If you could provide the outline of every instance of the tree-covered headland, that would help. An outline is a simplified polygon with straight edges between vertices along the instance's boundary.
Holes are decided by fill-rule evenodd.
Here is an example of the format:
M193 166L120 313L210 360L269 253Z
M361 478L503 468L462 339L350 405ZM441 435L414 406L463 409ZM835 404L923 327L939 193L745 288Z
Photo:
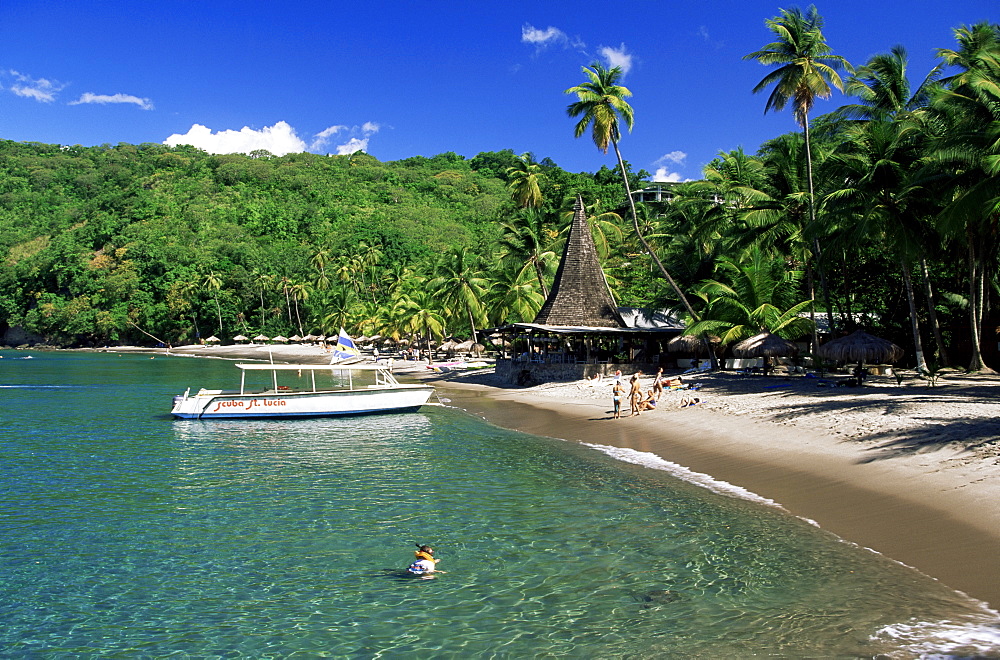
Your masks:
M616 163L592 173L569 173L550 160L503 150L467 158L451 153L383 163L362 152L344 156L251 154L213 155L191 148L153 144L86 147L0 141L0 331L16 326L60 346L194 341L210 336L336 334L337 330L388 337L469 336L484 328L533 318L549 289L577 193L582 193L609 284L620 305L681 310L694 332L716 335L727 345L765 329L795 340L813 334L810 316L831 323L836 334L862 327L904 346L912 367L955 362L980 370L996 351L1000 177L1000 26L986 23L956 28L954 44L943 44L933 71L911 73L902 45L852 67L827 45L818 12L787 10L765 23L775 40L747 56L767 67L757 90L769 94L764 109L790 109L801 130L774 137L749 154L742 147L718 154L698 181L667 185L671 202L631 203L627 192L649 187L648 172L633 172L626 159L628 132L635 120L617 69L586 67L584 82L568 89L577 135L591 137L602 152L614 148ZM845 93L821 115L815 102Z

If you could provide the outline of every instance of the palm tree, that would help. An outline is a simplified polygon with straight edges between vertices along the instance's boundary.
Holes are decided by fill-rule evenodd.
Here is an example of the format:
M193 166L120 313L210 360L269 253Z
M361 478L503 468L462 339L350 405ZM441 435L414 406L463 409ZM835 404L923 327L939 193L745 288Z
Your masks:
M538 208L541 204L543 199L540 187L540 183L544 178L541 168L535 161L533 155L529 152L518 157L515 165L505 170L509 178L508 188L511 192L514 200L520 208Z
M464 314L470 325L473 343L478 343L476 324L485 322L486 315L483 300L488 287L488 283L474 261L467 248L461 248L443 256L437 265L435 278L429 283L429 287L440 301L455 315Z
M218 319L218 333L222 335L221 306L218 297L218 293L222 285L222 280L213 270L204 276L203 285L209 290L214 292L213 296L217 307Z
M720 263L726 281L710 280L703 283L698 293L707 303L702 320L689 326L685 334L696 335L708 333L719 335L724 346L767 331L789 340L793 340L809 333L813 327L812 321L799 315L810 305L811 300L797 301L798 284L803 272L794 270L787 270L784 262L758 248L753 248L740 260L723 256Z
M425 291L415 291L413 296L403 296L397 299L390 314L397 320L401 331L420 336L425 340L425 347L429 356L431 351L430 343L432 336L438 339L443 338L444 328L444 319L436 308L431 295Z
M631 209L634 231L644 249L661 271L692 318L698 317L684 294L660 260L656 253L647 243L640 230L626 168L618 146L621 135L620 122L624 123L631 132L634 121L634 112L626 99L632 95L631 91L617 83L623 75L621 67L606 68L596 62L589 67L582 67L588 81L568 89L564 93L577 95L578 100L567 107L569 117L581 117L575 127L575 137L580 138L590 127L593 142L606 155L609 144L614 148L627 198Z
M858 97L859 103L842 106L834 114L851 119L865 121L894 119L906 113L915 111L927 105L931 92L941 75L943 69L939 64L931 70L916 90L912 90L907 75L908 57L903 45L896 45L887 53L876 54L847 80L845 90L847 94Z
M917 167L920 155L919 146L912 133L902 130L898 122L875 121L850 127L845 131L843 147L830 159L831 180L842 182L841 188L830 193L826 198L833 211L854 219L853 231L845 237L848 245L856 245L861 242L882 239L897 255L906 289L918 372L924 373L928 371L921 340L911 272L914 258L924 252L926 232L923 214L928 206L925 184Z
M986 294L985 289L986 273L997 260L996 215L1000 200L1000 120L1000 26L984 22L971 26L963 26L955 30L958 49L942 49L937 52L945 66L958 67L958 73L942 80L943 87L935 93L928 113L932 120L948 128L937 139L930 158L947 169L954 192L953 199L940 215L939 224L944 233L965 244L968 264L970 328L973 354L969 369L973 371L991 371L984 363L981 352L982 325Z
M529 276L524 269L501 269L491 272L491 284L486 296L493 323L499 325L510 322L528 322L535 317L545 302L545 297L539 294Z
M927 124L920 112L928 105L933 93L937 91L943 68L940 64L932 68L918 87L913 90L907 77L908 58L904 46L896 45L887 53L876 54L847 80L845 89L847 93L858 97L860 103L844 105L833 114L861 122L905 122L901 129L916 139L925 137ZM927 242L917 258L923 282L928 315L937 347L938 360L945 367L950 363L938 320L926 255L934 246Z
M274 278L271 274L255 270L253 274L254 283L258 291L260 299L260 312L261 318L260 327L260 331L263 331L265 326L265 304L264 295L265 291L270 291L273 285Z
M297 324L300 336L305 334L303 330L299 308L299 302L307 300L311 292L309 285L305 283L295 283L290 286L289 289L294 305Z
M545 279L557 259L557 254L550 248L558 233L549 227L544 214L534 209L528 208L523 212L502 223L503 234L500 239L501 263L517 265L522 273L530 269L534 274L543 297L548 297Z
M773 85L773 89L765 106L765 114L771 110L780 111L791 101L795 119L804 130L808 181L810 224L816 225L815 201L809 119L809 114L817 97L825 99L832 95L831 85L843 91L843 84L837 71L842 69L852 72L852 67L844 58L833 54L822 33L823 22L815 6L810 6L804 15L800 9L781 10L781 16L766 20L765 25L776 35L777 40L742 58L757 60L764 66L777 66L754 87L753 92L758 93ZM821 266L820 273L831 331L834 325L829 293L825 280L825 274ZM816 260L821 262L821 249L817 239L814 245Z

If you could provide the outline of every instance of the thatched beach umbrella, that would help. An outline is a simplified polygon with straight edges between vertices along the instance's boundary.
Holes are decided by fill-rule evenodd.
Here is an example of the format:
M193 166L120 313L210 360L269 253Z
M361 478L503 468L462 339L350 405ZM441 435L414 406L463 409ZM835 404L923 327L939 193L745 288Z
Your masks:
M794 356L798 354L798 348L795 344L769 332L763 332L740 342L733 346L733 352L737 357L744 358Z
M890 363L901 359L904 353L903 349L887 340L876 337L859 330L847 336L829 341L818 348L816 352L818 356L827 359L846 362L869 363Z
M206 339L205 338L205 343L219 343L221 340L217 337L213 335Z
M733 354L740 358L763 358L763 367L765 375L769 374L771 368L770 359L774 357L785 356L794 356L798 354L798 348L795 344L772 333L766 331L742 341L733 346Z
M271 339L267 336L262 334L259 334L253 338L253 341L258 342L265 342L270 340Z
M705 344L702 338L694 335L680 335L670 340L666 345L667 352L705 354ZM713 335L708 335L709 342L712 346L719 344L721 340L717 337Z
M249 339L245 336L241 334L237 335L237 336L233 337L233 341L239 342L243 342L248 340Z
M459 344L452 339L449 339L443 343L439 346L437 350L442 352L451 353L455 351L458 345Z
M286 343L290 340L288 338L281 335L279 335L272 338L272 341Z
M461 353L467 353L472 352L473 348L473 343L471 339L457 344L453 348L454 352Z
M290 341L295 342L301 342L303 338L296 334L289 338Z

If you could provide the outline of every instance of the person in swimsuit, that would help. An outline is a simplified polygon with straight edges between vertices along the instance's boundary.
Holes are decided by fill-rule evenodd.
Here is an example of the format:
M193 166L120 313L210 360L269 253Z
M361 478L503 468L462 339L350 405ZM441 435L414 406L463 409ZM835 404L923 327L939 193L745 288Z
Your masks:
M436 564L438 560L433 557L434 550L430 546L417 544L418 549L415 553L416 561L410 564L407 570L408 573L419 576L425 575L436 571Z
M613 388L613 398L614 412L613 419L620 419L621 409L621 400L624 393L624 389L620 381L615 381Z

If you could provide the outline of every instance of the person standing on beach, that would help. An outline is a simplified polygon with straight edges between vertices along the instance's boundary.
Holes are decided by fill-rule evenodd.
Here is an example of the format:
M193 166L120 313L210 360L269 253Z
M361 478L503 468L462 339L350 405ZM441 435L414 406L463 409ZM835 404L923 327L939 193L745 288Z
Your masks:
M621 407L621 400L624 393L624 389L619 379L613 386L613 402L614 412L613 419L620 419Z
M630 390L629 395L630 399L631 411L632 416L640 414L639 405L642 395L641 385L638 374L634 374L630 380Z
M658 370L654 379L652 391L655 393L655 397L657 401L658 401L663 391L663 369L661 366Z

